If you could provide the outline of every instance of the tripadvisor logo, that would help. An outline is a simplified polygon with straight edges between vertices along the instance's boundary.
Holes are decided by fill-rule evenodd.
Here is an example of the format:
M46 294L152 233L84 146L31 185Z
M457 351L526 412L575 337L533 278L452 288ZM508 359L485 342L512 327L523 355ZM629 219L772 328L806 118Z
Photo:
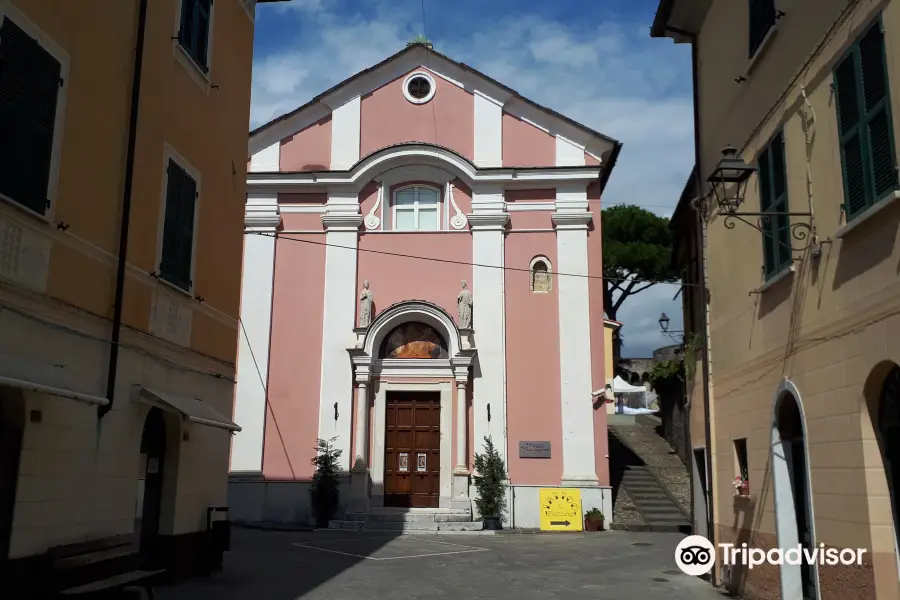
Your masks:
M769 564L774 566L812 564L835 566L862 565L866 549L850 549L826 548L823 543L816 548L806 548L799 545L788 549L774 548L767 551L760 548L752 548L743 543L739 548L732 544L718 544L722 554L722 561L725 566L742 565L752 569L763 564ZM717 559L716 547L705 537L696 535L685 537L675 549L675 561L680 570L688 575L701 576L711 571Z

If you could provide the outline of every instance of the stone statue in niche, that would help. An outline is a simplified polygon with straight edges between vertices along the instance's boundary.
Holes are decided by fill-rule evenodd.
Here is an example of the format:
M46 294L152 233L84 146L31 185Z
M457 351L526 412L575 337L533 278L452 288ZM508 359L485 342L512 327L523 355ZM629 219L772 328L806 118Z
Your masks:
M370 287L369 280L364 281L364 282L360 297L359 328L368 327L370 324L372 319L373 305L373 295L369 288Z
M472 293L468 288L466 280L462 280L461 285L462 289L458 296L457 302L458 308L458 325L460 329L472 329L472 323L473 299Z
M532 272L532 292L549 292L551 288L550 276L547 265L545 262L539 260L534 264Z

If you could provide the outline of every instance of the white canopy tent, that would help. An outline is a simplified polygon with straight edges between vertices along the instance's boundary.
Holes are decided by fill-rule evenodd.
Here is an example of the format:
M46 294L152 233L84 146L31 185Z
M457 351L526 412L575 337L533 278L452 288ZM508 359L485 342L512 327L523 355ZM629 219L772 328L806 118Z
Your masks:
M616 376L613 381L612 390L616 397L616 412L622 414L645 414L657 412L648 407L648 390L643 386L631 385L619 376Z
M642 386L637 386L629 384L617 374L613 381L613 392L617 394L622 393L645 393L646 389Z

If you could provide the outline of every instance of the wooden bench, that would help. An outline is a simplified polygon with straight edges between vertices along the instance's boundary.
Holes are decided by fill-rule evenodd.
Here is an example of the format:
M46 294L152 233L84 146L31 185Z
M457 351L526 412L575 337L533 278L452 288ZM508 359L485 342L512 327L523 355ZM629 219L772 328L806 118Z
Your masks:
M120 592L127 586L137 586L147 590L148 596L152 598L152 591L142 584L151 578L164 572L164 570L144 570L139 568L138 549L134 543L134 535L127 534L51 548L48 553L53 580L53 588L58 595L67 596L110 594Z

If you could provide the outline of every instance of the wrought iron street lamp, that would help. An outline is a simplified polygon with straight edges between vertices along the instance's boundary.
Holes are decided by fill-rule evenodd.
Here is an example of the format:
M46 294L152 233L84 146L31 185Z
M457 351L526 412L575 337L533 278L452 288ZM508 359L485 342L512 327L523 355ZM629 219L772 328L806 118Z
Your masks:
M670 320L668 316L663 312L659 319L659 323L661 328L664 333L668 332L668 328Z
M758 171L757 167L747 164L739 155L737 149L728 145L722 151L722 157L707 181L711 185L717 206L724 217L724 224L727 229L734 229L737 219L768 236L772 236L778 243L789 244L780 240L776 230L786 228L790 230L791 237L802 243L795 245L792 241L789 245L791 250L802 251L809 247L811 243L817 243L811 222L789 222L789 217L812 217L811 211L802 213L770 211L760 212L739 212L740 207L744 204L749 178Z
M678 341L675 336L679 334L684 334L684 330L669 330L669 326L670 320L668 316L663 312L658 320L662 333L667 335L675 341Z
M722 150L722 157L707 181L712 185L713 190L718 207L724 212L734 214L744 201L747 186L750 176L758 170L754 167L747 164L738 154L738 150L730 145Z

